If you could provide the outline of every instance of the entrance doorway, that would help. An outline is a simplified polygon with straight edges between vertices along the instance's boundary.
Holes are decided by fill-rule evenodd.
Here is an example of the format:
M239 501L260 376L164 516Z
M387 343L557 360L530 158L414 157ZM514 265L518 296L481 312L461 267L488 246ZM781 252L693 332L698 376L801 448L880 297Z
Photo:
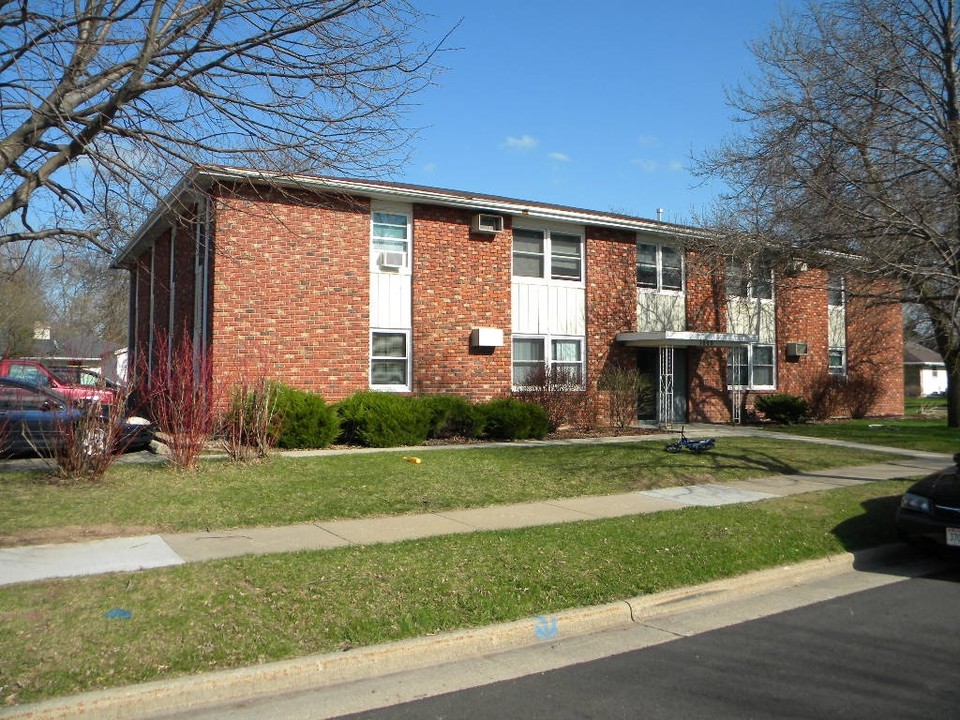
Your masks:
M660 424L675 423L685 423L687 418L686 350L682 348L666 348L673 354L672 381L672 418L659 417L661 382L661 347L638 347L637 352L637 367L640 373L649 379L651 391L648 398L638 404L638 420Z

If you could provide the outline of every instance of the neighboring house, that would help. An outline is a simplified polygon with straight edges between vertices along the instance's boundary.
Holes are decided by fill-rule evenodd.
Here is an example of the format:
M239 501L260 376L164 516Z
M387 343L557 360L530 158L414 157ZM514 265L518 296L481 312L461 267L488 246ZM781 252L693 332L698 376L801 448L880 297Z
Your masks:
M912 397L925 397L937 394L945 394L947 389L947 374L945 364L941 356L936 352L916 343L908 341L904 343L904 351L903 355L904 369L905 395Z
M28 352L17 355L24 359L35 360L48 365L73 365L101 373L104 355L114 352L119 346L90 336L67 336L54 334L49 327L39 326L35 330L33 340ZM6 349L0 346L0 357L6 357Z
M705 259L694 250L702 230L635 217L433 188L361 180L275 175L205 165L188 174L117 258L117 266L131 270L130 357L156 361L159 337L191 336L197 349L208 351L215 382L226 384L268 376L337 401L362 388L403 393L454 393L476 401L504 395L528 385L542 367L574 380L588 400L588 414L602 418L607 407L597 385L605 367L632 366L650 375L658 399L640 418L665 422L740 420L756 394L774 392L803 395L828 414L901 414L904 397L900 305L871 305L861 297L858 280L799 265L780 275L761 262L745 265Z

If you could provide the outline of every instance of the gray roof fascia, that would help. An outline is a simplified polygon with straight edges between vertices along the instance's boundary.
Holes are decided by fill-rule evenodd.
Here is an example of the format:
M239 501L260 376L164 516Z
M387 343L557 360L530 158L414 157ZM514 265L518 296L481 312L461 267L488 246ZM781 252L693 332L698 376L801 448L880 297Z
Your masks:
M118 252L111 266L115 269L124 268L135 250L151 235L154 227L170 214L172 208L182 204L183 198L194 192L202 181L201 177L202 173L198 168L193 168L184 175L173 189L164 196L127 244Z
M654 221L646 219L569 207L427 187L351 179L275 173L235 168L204 166L198 170L212 180L227 181L247 180L292 188L360 195L386 201L403 202L415 202L482 211L498 212L511 215L533 217L539 219L648 232L653 234L695 238L707 236L708 232L703 229Z
M221 166L199 165L191 169L161 201L132 238L116 256L113 267L123 267L153 230L185 196L219 182L247 181L253 183L321 192L334 192L396 202L415 202L534 218L542 220L599 226L680 238L700 238L709 236L709 231L693 227L660 222L636 217L500 197L419 186L341 178L279 173Z

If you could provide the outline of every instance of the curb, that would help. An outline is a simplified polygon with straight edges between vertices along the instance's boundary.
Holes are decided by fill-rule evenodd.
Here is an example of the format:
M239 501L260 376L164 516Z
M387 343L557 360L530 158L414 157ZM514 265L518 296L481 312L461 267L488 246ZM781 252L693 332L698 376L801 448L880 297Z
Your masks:
M319 654L295 659L86 693L0 710L0 718L7 720L49 720L67 718L105 718L127 720L212 706L228 701L243 702L266 696L318 688L444 664L469 658L524 648L603 631L628 628L659 616L698 608L849 571L905 561L909 552L901 545L889 545L749 573L745 575L606 604L557 612L546 616L366 647L346 652Z

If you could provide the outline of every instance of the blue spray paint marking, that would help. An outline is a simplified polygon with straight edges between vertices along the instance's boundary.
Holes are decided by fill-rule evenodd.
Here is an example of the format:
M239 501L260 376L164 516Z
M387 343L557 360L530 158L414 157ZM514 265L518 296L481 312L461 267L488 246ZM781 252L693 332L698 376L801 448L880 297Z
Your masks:
M556 617L548 618L541 616L536 616L538 623L535 629L536 634L540 640L548 640L556 637L558 632L558 622Z
M132 616L132 612L121 608L113 608L105 613L105 617L109 619L130 619Z

